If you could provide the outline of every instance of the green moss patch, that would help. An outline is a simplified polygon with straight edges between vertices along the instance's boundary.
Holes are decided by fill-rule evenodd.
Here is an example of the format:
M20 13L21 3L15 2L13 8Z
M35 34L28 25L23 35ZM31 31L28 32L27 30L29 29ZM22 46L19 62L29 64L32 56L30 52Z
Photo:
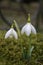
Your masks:
M0 31L0 65L43 65L43 34L39 33L36 35L31 35L31 37L27 37L26 35L22 35L20 39L19 37L18 40L17 40L13 38L9 39L8 37L8 39L4 39L4 38L6 31ZM30 53L28 51L30 50L28 50L30 43L33 47L34 45L34 48L31 55L31 59L28 54ZM25 50L25 54L24 51L23 50ZM24 54L24 55L23 56L23 54Z

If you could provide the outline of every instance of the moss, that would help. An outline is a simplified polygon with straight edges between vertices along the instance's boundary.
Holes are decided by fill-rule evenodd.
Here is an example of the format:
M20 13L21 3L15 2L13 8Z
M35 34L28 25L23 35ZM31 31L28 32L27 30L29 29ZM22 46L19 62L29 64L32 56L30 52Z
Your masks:
M31 35L31 40L30 40L30 37L28 37L26 35L21 36L21 38L18 39L17 41L16 39L13 38L12 39L9 39L9 38L8 39L4 39L4 36L6 31L2 31L0 32L0 65L43 65L43 34L38 33L37 36L34 35ZM31 46L34 46L34 48L31 55L31 58L30 57L28 57L27 53L28 54L28 52L29 51L28 48L29 48L29 45L31 43ZM25 50L25 53L22 51ZM23 54L24 54L24 57L23 57ZM25 58L24 58L25 57Z

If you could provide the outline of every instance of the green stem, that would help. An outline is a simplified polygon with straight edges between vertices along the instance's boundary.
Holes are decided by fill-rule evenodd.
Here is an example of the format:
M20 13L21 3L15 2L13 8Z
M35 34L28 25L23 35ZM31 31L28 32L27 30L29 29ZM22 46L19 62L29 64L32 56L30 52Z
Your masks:
M30 14L28 14L28 23L30 23Z
M30 34L29 39L28 50L27 54L27 58L30 59L31 57L31 36Z
M12 23L11 28L13 28L13 24Z
M18 33L18 36L21 37L20 30L15 20L14 19L14 23Z

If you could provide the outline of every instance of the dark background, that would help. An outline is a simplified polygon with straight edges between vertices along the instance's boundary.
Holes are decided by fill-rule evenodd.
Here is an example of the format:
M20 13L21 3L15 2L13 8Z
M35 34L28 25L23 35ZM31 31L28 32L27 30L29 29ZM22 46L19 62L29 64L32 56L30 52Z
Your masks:
M20 25L20 30L25 23L26 23L27 19L27 16L29 12L31 15L31 23L36 27L37 31L40 31L38 30L43 31L43 0L0 0L0 29L2 30L6 29L5 30L10 28L11 25L14 19L18 22L19 27ZM3 26L3 27L2 28L2 26Z

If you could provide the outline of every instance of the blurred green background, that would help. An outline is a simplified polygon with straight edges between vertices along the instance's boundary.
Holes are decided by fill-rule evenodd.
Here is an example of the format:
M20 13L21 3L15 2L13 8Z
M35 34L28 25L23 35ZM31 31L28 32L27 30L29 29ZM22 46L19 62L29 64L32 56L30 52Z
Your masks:
M0 29L4 30L5 29L9 29L14 19L18 22L19 27L20 25L20 29L21 29L23 25L27 22L27 14L30 13L31 15L31 23L36 27L37 31L43 32L43 0L0 0Z

